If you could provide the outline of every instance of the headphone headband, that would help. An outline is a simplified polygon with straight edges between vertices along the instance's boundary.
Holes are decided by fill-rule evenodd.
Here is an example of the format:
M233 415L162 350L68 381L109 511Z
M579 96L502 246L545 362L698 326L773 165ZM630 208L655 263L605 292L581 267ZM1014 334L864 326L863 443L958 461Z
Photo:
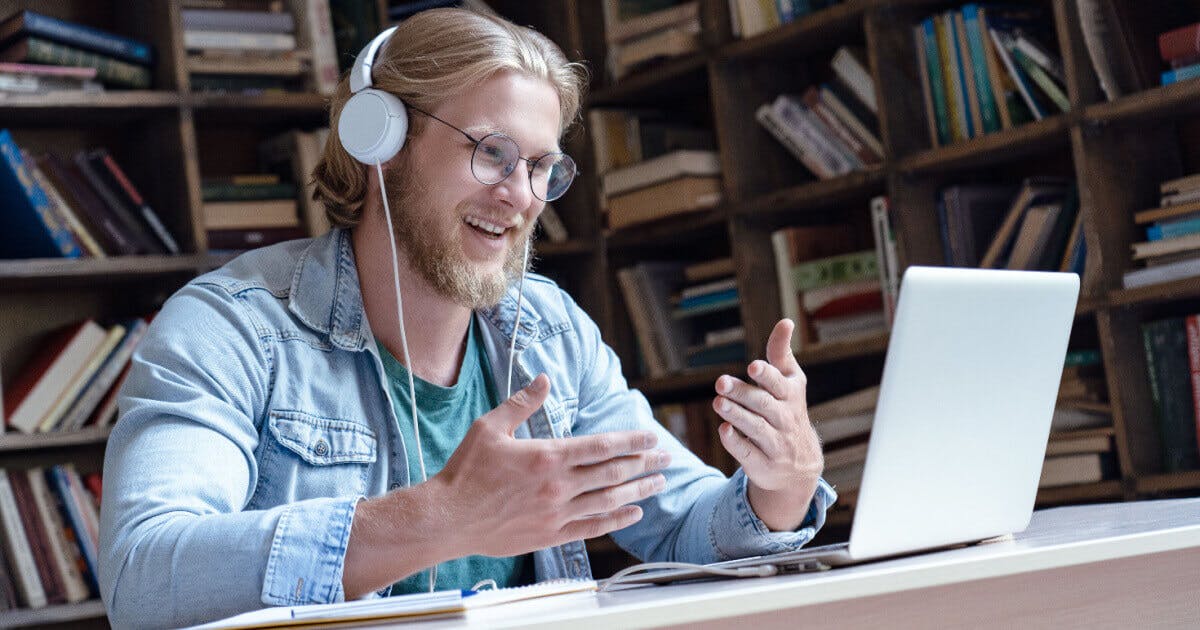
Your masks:
M357 93L364 89L372 86L372 70L374 61L379 51L398 27L393 26L382 32L367 44L357 56L349 77L349 84L352 93Z

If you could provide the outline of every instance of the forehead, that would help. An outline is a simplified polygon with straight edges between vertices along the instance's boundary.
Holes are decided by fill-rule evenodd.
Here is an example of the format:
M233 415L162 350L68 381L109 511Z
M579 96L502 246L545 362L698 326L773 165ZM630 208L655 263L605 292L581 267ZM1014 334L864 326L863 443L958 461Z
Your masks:
M506 71L498 73L476 86L465 90L459 97L449 99L438 108L437 115L458 125L477 138L488 133L499 132L513 137L525 152L534 153L558 151L558 135L561 123L558 97L553 87L546 81L519 73Z

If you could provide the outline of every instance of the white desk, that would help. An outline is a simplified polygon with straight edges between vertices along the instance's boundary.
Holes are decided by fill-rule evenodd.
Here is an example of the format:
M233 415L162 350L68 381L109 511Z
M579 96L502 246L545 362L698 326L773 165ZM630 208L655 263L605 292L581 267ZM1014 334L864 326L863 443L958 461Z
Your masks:
M575 594L472 611L463 617L368 626L430 629L467 626L482 628L617 628L679 626L691 628L811 628L1052 627L1121 628L1200 627L1200 498L1057 508L1036 512L1029 529L1009 540L809 574L646 587L599 594Z

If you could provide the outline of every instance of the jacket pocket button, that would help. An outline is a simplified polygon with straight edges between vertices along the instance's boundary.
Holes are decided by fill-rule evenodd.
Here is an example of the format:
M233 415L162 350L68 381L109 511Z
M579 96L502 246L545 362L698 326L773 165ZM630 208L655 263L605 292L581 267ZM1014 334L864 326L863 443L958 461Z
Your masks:
M314 453L319 456L326 456L329 451L329 444L323 439L319 439L314 448Z

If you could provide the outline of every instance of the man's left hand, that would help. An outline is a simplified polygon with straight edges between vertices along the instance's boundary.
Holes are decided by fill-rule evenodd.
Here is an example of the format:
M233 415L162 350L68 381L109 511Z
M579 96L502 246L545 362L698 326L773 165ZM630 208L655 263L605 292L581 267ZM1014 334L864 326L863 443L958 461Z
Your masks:
M791 336L795 325L790 319L782 319L775 325L767 344L767 361L755 360L749 364L747 372L757 385L750 384L729 375L718 377L715 386L717 394L712 406L725 421L718 429L722 445L741 465L749 480L749 499L754 512L773 531L790 531L802 524L823 468L823 457L819 439L809 419L806 398L807 379L791 351Z

